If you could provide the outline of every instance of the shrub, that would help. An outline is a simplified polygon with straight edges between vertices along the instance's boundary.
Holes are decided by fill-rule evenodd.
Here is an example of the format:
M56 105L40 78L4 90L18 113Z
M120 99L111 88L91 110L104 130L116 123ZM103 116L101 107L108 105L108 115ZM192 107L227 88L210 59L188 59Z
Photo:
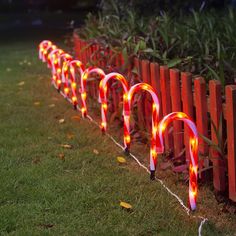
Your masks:
M96 16L89 14L85 22L85 26L77 30L78 34L83 38L91 41L95 40L106 47L110 47L115 52L122 52L125 58L129 55L156 61L162 64L166 64L170 67L177 67L182 70L186 70L196 74L204 76L207 79L217 79L221 81L223 85L227 84L234 83L236 59L235 60L236 50L236 26L235 11L230 8L227 11L221 12L215 10L207 11L191 11L190 14L176 16L163 12L155 16L143 17L128 7L124 10L124 4L122 0L119 6L113 1L112 11L107 7L103 6L103 11ZM143 1L132 2L129 4L138 4Z

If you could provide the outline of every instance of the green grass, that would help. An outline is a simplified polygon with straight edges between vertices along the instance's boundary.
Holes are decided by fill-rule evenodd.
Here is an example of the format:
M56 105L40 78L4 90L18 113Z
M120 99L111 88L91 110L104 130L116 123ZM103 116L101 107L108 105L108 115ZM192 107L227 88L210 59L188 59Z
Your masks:
M0 235L157 235L196 235L199 223L197 219L188 217L173 197L171 197L157 182L150 182L146 172L136 166L133 160L129 159L126 165L119 165L116 160L117 156L123 153L106 137L102 136L98 128L86 120L72 120L71 117L77 114L71 107L50 85L50 71L37 58L37 44L33 41L28 40L9 44L2 43L0 58L0 205ZM204 226L203 235L225 235L211 222ZM119 206L119 200L129 202L133 207L133 211L128 212ZM60 144L71 144L73 149L64 149ZM24 60L30 61L32 65L18 64ZM65 161L58 158L59 153L64 153ZM65 118L65 123L59 124L58 119ZM68 134L75 134L74 139L68 139ZM26 82L22 87L17 84L22 81ZM93 153L94 148L98 150L99 154ZM40 102L40 106L35 106L34 102ZM56 104L52 109L49 104Z

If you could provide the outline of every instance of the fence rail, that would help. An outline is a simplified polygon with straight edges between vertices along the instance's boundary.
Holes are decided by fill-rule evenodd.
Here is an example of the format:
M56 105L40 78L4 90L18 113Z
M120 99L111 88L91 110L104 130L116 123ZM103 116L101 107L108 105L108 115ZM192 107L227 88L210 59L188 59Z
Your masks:
M131 64L135 67L137 71L136 78L129 82L134 83L141 80L151 85L159 96L161 105L160 114L160 118L165 115L174 111L183 111L196 122L199 133L210 140L220 149L218 149L207 143L203 137L200 137L199 144L199 149L201 156L211 158L204 158L200 161L199 166L200 170L212 166L213 170L213 182L215 190L221 192L228 192L229 198L236 203L236 85L229 85L225 87L225 96L222 95L222 87L219 81L213 79L207 83L204 78L200 77L193 78L193 74L186 72L181 72L176 69L170 69L166 66L162 66L157 63L134 58ZM92 45L80 39L77 34L74 34L74 44L75 56L85 63L91 60L95 61L99 67L109 70L111 65L118 68L125 64L121 54L114 55L109 49L104 50L101 46L93 44ZM187 127L181 123L175 121L173 125L173 132L165 133L165 148L173 150L175 156L178 156L185 146L187 146L189 141ZM151 123L151 104L149 95L144 94L137 105L138 119L138 124L141 129L145 128L149 131ZM112 86L113 111L117 111L119 103L122 98L121 93L117 92L116 85ZM95 98L97 95L98 82L92 81L88 86L89 93ZM189 162L189 151L186 147L186 161ZM226 152L223 149L223 144L227 140ZM126 72L131 79L131 68ZM106 64L107 60L109 57L110 65ZM204 174L200 174L200 178L205 178Z

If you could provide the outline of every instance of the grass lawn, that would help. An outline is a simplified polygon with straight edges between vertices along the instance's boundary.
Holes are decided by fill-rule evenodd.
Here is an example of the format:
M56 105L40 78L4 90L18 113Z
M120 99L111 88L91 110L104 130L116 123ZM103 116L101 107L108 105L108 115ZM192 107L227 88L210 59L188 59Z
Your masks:
M122 155L121 150L114 145L107 137L102 136L98 128L87 120L77 119L71 119L78 114L56 91L50 84L50 71L37 59L37 44L40 40L33 40L32 39L10 43L1 41L0 68L0 217L0 235L159 235L196 235L200 221L187 215L173 197L168 194L165 189L156 182L150 182L147 173L135 165L133 160L127 158L127 164L121 165L117 163L116 157ZM203 235L232 235L231 228L218 228L210 218L208 223L204 226ZM119 206L120 200L130 203L133 207L133 211L126 211ZM67 144L72 145L72 149L66 149L60 145ZM59 119L65 119L65 123L59 124Z

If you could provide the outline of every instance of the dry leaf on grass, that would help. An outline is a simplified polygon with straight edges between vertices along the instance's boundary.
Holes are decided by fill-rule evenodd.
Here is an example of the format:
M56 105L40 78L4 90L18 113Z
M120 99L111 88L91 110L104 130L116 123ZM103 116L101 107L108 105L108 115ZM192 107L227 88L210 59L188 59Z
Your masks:
M55 107L55 104L51 104L50 103L49 108L51 108Z
M65 119L61 119L57 122L59 122L59 124L61 124L65 123Z
M99 151L96 149L95 150L94 148L93 153L97 155L99 154Z
M11 72L13 70L11 68L7 68L6 70L7 72Z
M58 156L59 159L63 161L65 161L65 154L63 153L59 153Z
M72 116L71 119L76 120L80 120L80 116L76 115L78 116Z
M130 210L132 209L132 205L131 205L128 203L121 201L120 202L120 206L125 209Z
M22 86L26 83L23 81L20 82L16 85L21 86Z
M38 102L34 102L35 107L36 106L39 106L40 104L40 102L36 101Z
M72 145L68 144L61 144L60 146L67 149L72 149Z
M32 164L37 164L41 162L41 158L40 157L36 157L32 160Z
M72 134L68 133L67 136L68 139L72 139L76 136L73 134Z
M117 159L118 162L122 164L126 163L126 159L124 157L120 156L118 156Z
M51 228L55 225L51 224L41 224L38 226L48 229L46 228Z

